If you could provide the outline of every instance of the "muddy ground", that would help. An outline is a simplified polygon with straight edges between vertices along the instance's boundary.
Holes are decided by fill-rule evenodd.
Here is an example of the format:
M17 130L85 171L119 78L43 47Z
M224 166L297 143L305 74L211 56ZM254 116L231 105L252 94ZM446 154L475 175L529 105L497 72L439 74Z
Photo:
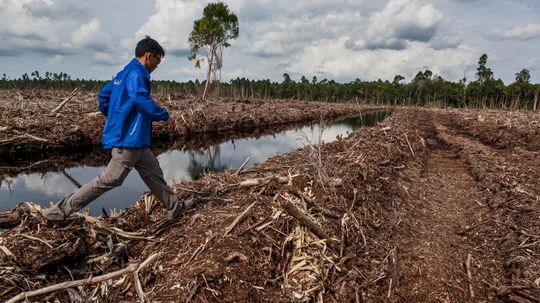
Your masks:
M378 126L359 130L330 144L308 147L277 157L239 172L209 174L197 181L184 181L174 186L181 199L195 202L176 225L157 235L144 232L163 215L163 210L149 195L121 214L109 214L99 221L79 214L61 225L43 221L38 207L27 205L0 214L0 221L7 229L0 238L0 300L21 299L27 292L62 282L78 281L78 285L30 297L29 301L57 300L64 302L93 299L102 302L136 302L140 296L151 302L540 302L540 113L522 112L398 108ZM100 276L118 272L111 280L100 281Z

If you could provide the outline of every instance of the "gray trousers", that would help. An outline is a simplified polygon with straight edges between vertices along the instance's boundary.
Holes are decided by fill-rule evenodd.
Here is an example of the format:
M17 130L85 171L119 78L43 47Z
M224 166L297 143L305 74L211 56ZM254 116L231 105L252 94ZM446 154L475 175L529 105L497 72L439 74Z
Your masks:
M71 194L61 200L56 204L44 211L45 218L52 220L63 220L73 213L83 208L104 193L111 189L121 185L127 176L134 167L137 171L142 179L157 199L163 204L166 209L171 210L177 202L177 198L174 192L169 188L164 179L162 170L157 159L149 149L117 148L113 148L111 152L112 158L104 171L98 176Z

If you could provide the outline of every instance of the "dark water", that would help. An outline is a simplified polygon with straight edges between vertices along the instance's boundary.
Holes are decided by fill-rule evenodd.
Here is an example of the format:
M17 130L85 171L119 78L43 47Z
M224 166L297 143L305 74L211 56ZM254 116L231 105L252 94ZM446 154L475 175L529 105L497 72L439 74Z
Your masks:
M194 151L186 151L173 149L158 155L158 159L163 170L166 181L170 184L176 180L185 179L197 179L206 171L221 171L231 169L237 169L249 157L249 162L245 167L262 162L271 157L311 144L327 143L335 140L337 136L345 136L362 126L369 127L384 119L388 112L377 112L360 117L347 119L331 123L323 127L317 124L254 138L247 138L232 140L224 143L213 145ZM0 210L12 208L22 201L30 201L46 206L51 202L55 202L77 189L79 184L85 184L100 173L105 167L80 166L66 169L62 172L53 172L22 174L2 180L0 186ZM122 209L128 207L148 190L136 171L132 171L122 185L106 193L89 205L92 214L99 214L101 208L110 209Z

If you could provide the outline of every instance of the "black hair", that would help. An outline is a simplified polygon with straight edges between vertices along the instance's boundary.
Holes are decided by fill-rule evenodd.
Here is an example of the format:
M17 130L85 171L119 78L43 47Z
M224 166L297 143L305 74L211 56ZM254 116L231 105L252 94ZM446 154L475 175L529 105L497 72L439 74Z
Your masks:
M135 57L139 58L139 57L143 56L146 52L154 53L152 54L163 56L165 55L165 51L159 43L155 40L150 37L151 36L146 35L144 39L140 40L137 44L135 50Z

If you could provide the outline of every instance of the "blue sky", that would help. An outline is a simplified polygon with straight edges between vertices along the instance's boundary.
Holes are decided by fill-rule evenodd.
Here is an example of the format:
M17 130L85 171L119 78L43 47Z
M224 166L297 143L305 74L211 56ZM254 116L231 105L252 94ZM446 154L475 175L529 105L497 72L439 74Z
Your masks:
M240 37L224 52L223 81L238 77L282 81L282 74L287 73L297 81L302 76L348 82L358 78L362 80L392 80L395 74L402 74L408 82L420 70L429 69L446 79L455 81L465 76L469 81L473 80L479 57L485 52L488 56L488 67L507 84L513 82L517 72L524 68L530 69L532 82L540 82L540 1L492 0L441 0L437 1L407 0L376 1L372 0L322 0L300 1L276 0L224 0L237 15L240 23ZM0 0L0 73L15 77L35 71L67 72L75 78L98 79L109 79L132 58L136 42L148 34L162 43L168 53L160 66L151 76L155 79L184 81L204 78L204 69L195 69L192 62L187 60L188 49L187 40L195 19L200 19L204 6L210 1L174 0Z

